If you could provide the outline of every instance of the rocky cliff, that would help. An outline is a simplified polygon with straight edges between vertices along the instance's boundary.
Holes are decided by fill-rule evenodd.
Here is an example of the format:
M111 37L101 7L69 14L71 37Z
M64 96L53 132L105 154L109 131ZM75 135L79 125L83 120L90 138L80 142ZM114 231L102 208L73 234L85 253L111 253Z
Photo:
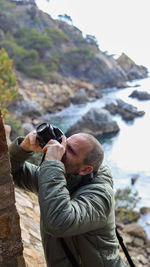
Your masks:
M117 60L100 50L94 37L89 35L84 38L81 31L77 28L64 21L51 19L51 16L39 10L34 0L0 0L0 48L5 48L9 55L14 61L17 71L19 86L19 98L13 107L13 111L24 115L30 111L37 114L47 112L54 112L60 110L65 106L69 106L80 89L84 89L87 96L87 100L98 97L97 89L109 87L125 87L128 80L143 78L147 76L147 69L142 66L138 66L124 54Z

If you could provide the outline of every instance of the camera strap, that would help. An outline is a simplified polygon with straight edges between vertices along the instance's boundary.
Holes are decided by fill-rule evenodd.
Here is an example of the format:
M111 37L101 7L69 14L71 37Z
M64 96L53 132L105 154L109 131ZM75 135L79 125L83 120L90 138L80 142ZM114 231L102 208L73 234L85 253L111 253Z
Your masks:
M72 265L72 267L80 267L79 262L78 264L74 256L69 248L63 238L60 238L61 244L67 257L70 261ZM116 234L120 245L127 259L130 266L131 267L135 267L135 265L132 260L129 254L127 249L124 244L122 236L120 235L117 229L117 226L116 228Z
M43 154L41 161L39 164L40 167L43 162L45 158L45 154Z
M132 260L129 254L127 249L124 244L122 236L120 235L117 229L117 226L116 228L116 234L120 245L127 259L129 264L131 267L135 267L135 265Z

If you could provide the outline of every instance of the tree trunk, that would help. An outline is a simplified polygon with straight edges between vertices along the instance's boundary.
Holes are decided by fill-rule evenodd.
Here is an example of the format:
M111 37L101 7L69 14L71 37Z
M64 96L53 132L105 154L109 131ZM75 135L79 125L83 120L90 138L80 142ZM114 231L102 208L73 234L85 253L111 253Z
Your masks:
M9 157L8 153L8 149L5 132L4 126L0 110L0 267L26 267L25 262L23 256L23 246L21 236L20 220L15 204L15 200L14 187L11 173Z

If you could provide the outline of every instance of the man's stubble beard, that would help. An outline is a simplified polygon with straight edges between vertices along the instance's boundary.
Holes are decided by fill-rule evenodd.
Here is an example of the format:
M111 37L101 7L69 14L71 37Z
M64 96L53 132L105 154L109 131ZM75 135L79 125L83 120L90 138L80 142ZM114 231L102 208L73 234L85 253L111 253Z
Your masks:
M79 174L79 170L81 165L79 164L73 164L67 160L65 154L64 154L62 158L62 160L61 160L65 167L66 173L66 175L73 174Z

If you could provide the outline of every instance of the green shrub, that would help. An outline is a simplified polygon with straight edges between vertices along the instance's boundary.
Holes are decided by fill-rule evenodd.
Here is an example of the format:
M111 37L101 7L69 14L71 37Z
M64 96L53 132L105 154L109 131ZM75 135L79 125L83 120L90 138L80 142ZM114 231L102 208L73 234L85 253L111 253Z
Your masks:
M130 223L138 220L140 216L140 214L139 212L135 210L135 208L137 204L140 199L137 192L132 192L132 191L129 187L125 187L127 188L117 190L115 196L116 207L115 212L117 219L121 220L119 221L121 222L127 224L125 223Z
M116 206L117 209L123 208L128 209L133 209L135 208L137 204L140 199L138 195L138 192L137 191L133 193L131 189L128 187L127 187L123 189L118 189L116 192L115 196Z
M53 56L48 58L48 56L44 61L44 62L46 66L46 67L48 70L49 71L57 71L59 67L59 55L55 55L57 54L53 55Z
M54 28L46 27L45 29L47 34L54 42L59 41L65 41L63 40L69 41L69 37L64 33L62 31L55 27Z
M7 109L6 106L10 103L16 98L17 98L18 94L17 82L16 75L14 69L13 61L11 60L10 59L8 55L4 49L1 49L0 52L0 107L2 111L3 116L6 117L7 113Z
M27 75L34 78L41 79L48 78L48 75L49 73L46 69L44 64L40 64L36 65L33 65L27 68L26 71Z
M48 49L53 47L53 43L50 37L37 31L36 29L22 28L21 28L19 32L18 32L16 36L16 40L18 44L26 49L34 49L38 51L39 53L43 53L45 49Z
M37 8L33 6L32 8L31 6L31 8L27 10L27 12L29 15L31 19L31 20L36 21L37 17L36 19L36 12Z
M39 57L37 51L32 49L33 50L27 50L20 46L10 41L6 40L0 42L0 47L1 47L5 48L10 57L14 60L15 65L17 69L22 71L26 69L26 67L35 64L37 64L39 60Z
M50 73L49 76L49 81L52 83L58 83L60 79L59 78L57 75Z
M77 48L65 53L65 56L64 54L63 58L65 62L73 67L76 67L81 64L87 61L87 60L91 60L93 56L93 52L91 52L91 49L87 46L85 45L79 48Z

